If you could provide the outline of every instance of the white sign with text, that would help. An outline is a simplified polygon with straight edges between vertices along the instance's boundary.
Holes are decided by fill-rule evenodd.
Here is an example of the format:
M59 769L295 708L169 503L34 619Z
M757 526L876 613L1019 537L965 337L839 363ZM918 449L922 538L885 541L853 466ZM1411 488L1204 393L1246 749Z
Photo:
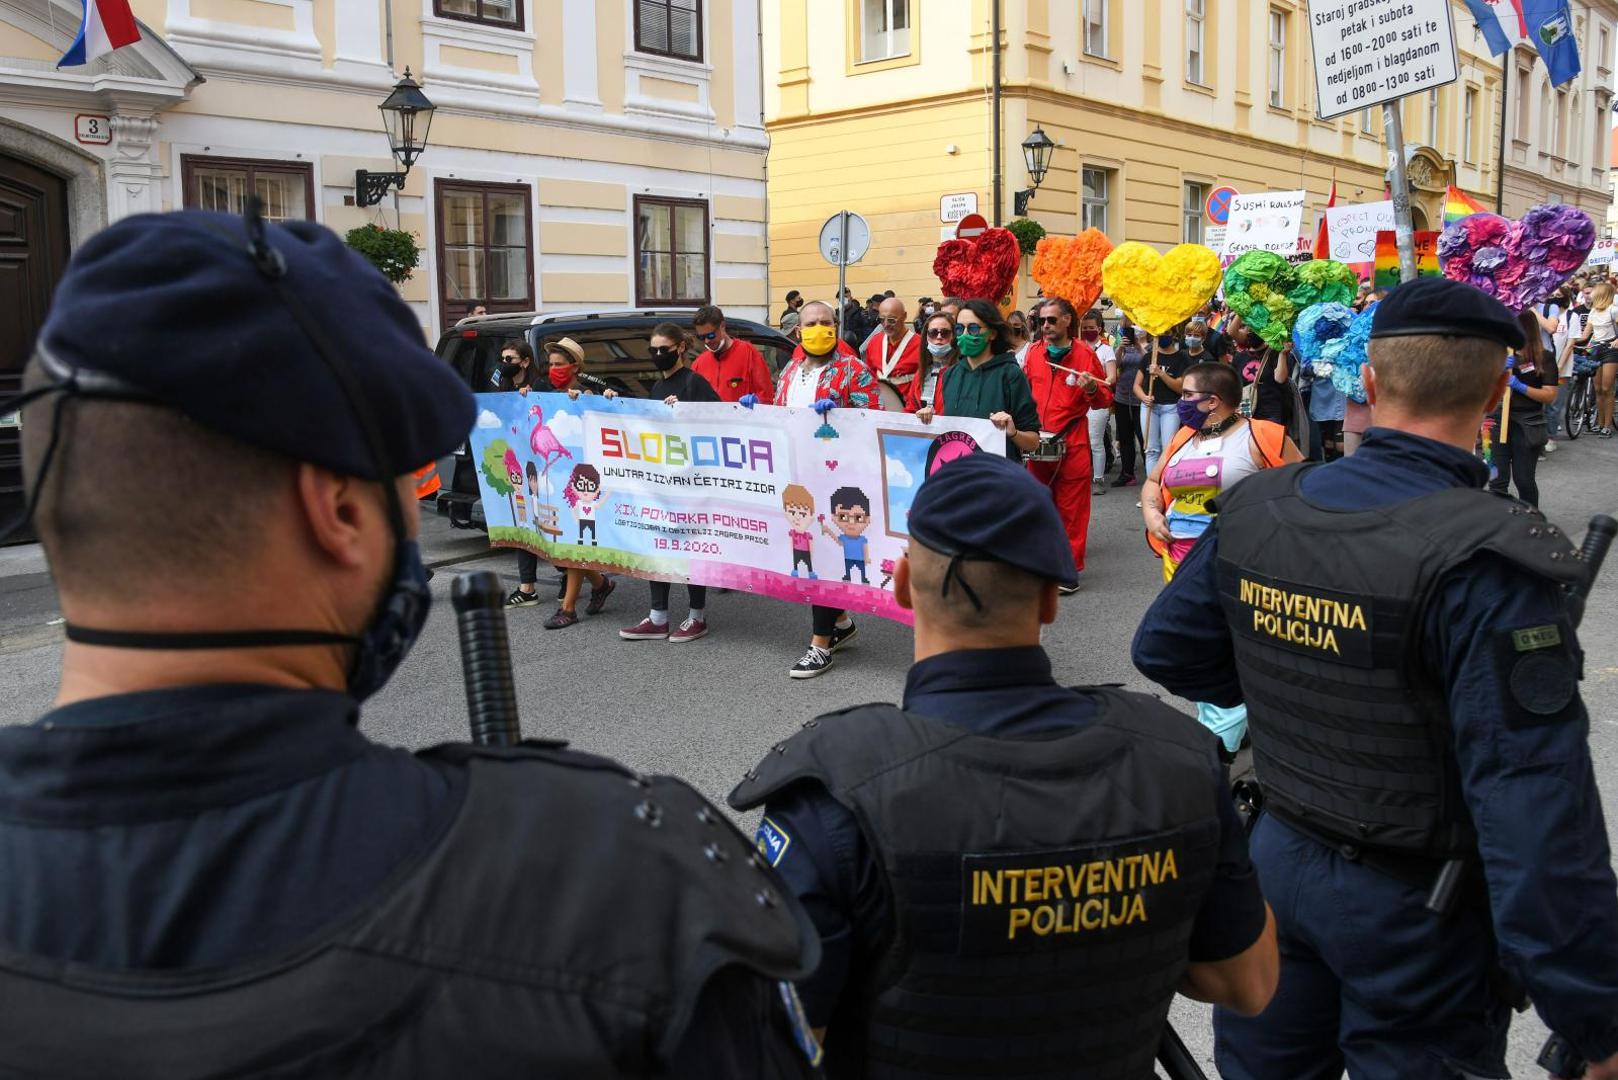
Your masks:
M1308 12L1313 52L1318 115L1325 120L1420 93L1455 81L1459 77L1449 0L1308 0Z
M1338 262L1347 263L1375 262L1377 232L1395 230L1394 204L1390 199L1372 203L1331 207L1326 210L1330 257Z
M1255 250L1271 251L1285 256L1296 252L1307 192L1301 190L1290 192L1268 192L1236 195L1232 199L1223 253L1236 256Z

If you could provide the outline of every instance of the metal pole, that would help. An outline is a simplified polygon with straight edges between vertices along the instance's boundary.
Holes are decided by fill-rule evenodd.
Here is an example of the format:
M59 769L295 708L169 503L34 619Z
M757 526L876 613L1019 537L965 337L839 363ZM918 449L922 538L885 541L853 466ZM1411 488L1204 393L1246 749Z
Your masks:
M846 307L846 285L848 214L847 210L841 210L839 216L838 281L838 290L836 305L838 336L842 338L845 331L844 323Z
M1409 189L1406 174L1402 127L1402 98L1384 105L1384 120L1385 134L1391 162L1390 181L1394 206L1397 244L1399 259L1400 282L1413 281L1417 275Z
M992 64L992 151L994 159L993 188L993 225L999 228L1002 224L1003 178L1002 155L1002 61L1000 44L1001 28L1001 0L991 0L992 6L991 32Z
M1509 50L1503 55L1502 66L1502 81L1500 131L1497 172L1497 187L1496 214L1504 214L1504 194L1506 155L1509 89L1513 64L1513 51Z

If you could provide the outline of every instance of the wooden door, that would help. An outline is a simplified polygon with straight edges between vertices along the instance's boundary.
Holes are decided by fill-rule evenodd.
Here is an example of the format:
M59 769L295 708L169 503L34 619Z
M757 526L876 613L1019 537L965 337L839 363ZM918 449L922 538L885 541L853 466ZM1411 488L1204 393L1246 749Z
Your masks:
M23 161L0 153L0 401L11 397L20 391L22 374L47 311L52 293L67 264L69 249L65 180ZM19 431L14 416L0 415L0 523L9 522L24 506ZM13 543L33 537L18 532L10 538Z

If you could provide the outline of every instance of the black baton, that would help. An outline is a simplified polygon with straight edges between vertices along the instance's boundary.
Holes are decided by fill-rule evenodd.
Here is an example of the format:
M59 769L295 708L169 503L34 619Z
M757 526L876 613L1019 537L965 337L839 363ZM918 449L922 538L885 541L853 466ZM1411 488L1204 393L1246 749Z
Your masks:
M1207 1076L1171 1025L1165 1024L1157 1054L1157 1060L1170 1080L1207 1080Z
M452 583L451 594L456 616L472 741L480 745L507 746L518 744L522 738L511 663L501 581L496 572L485 570L458 575Z

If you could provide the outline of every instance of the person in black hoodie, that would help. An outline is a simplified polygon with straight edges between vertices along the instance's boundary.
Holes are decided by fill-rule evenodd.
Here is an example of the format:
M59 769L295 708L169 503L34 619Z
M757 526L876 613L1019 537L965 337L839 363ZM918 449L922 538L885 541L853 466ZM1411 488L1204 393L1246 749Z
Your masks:
M497 389L502 392L518 392L525 395L536 386L537 367L533 351L528 342L521 338L514 338L501 345L500 366L495 375ZM516 553L520 584L507 598L507 605L513 607L535 606L540 602L537 586L539 557L531 551L518 549Z
M690 369L686 358L696 351L696 343L682 328L670 321L655 326L649 341L649 357L662 376L651 388L649 397L671 406L681 402L720 402L720 398L708 381ZM688 583L689 614L679 627L671 630L668 615L671 587L669 582L651 581L651 606L648 616L636 625L619 630L622 640L666 640L672 643L687 643L706 636L708 632L705 616L706 587Z

